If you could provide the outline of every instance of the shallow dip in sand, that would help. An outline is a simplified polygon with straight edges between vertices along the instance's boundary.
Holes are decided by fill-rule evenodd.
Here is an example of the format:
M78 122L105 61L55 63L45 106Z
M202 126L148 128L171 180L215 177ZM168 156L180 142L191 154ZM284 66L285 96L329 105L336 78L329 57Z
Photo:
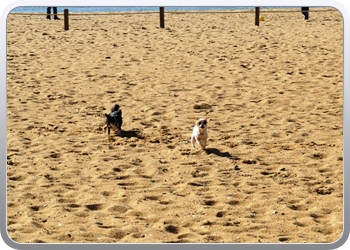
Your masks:
M63 20L47 21L44 15L8 15L7 38L7 216L8 234L14 241L22 243L44 242L49 243L165 243L169 242L208 243L332 243L342 236L343 224L343 20L340 12L310 12L310 20L306 21L301 13L267 12L259 26L254 25L254 12L236 14L165 14L165 29L159 28L159 14L87 15L70 16L70 30L64 31ZM192 149L190 139L196 116L210 119L208 144L205 150ZM123 112L123 136L104 134L105 116L114 104L119 104Z

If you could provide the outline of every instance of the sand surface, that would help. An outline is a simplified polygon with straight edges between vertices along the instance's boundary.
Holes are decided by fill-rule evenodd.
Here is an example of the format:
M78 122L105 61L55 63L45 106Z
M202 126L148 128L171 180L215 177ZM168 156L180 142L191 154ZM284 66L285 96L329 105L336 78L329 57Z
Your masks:
M262 13L265 19L258 27L254 25L254 13L228 14L165 14L165 29L159 29L159 14L93 15L71 15L69 31L63 30L63 21L46 21L44 15L9 15L7 30L7 213L8 234L14 241L22 243L226 243L330 243L340 239L343 230L343 19L339 11L312 12L308 22L301 13ZM209 118L207 150L191 149L190 139L196 116ZM124 116L122 136L104 134L105 115L115 103L120 105Z

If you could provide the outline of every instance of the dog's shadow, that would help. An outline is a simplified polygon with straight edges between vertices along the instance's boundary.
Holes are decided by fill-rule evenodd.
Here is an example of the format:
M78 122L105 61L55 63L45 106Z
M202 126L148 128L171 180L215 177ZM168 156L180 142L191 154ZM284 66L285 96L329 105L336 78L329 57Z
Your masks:
M133 138L144 139L144 137L141 132L141 131L135 129L133 130L128 131L122 130L122 131L120 136L122 137L129 138Z
M228 152L222 152L219 150L215 148L206 148L205 151L208 155L213 154L214 154L221 157L231 158L233 156Z

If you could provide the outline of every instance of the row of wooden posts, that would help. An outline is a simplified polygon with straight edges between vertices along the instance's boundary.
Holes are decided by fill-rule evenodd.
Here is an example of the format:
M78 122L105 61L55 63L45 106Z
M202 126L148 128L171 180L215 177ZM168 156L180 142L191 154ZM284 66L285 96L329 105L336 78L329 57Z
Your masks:
M69 30L69 13L68 9L64 9L64 30ZM165 27L164 14L164 7L159 7L160 19L160 28L164 28ZM260 18L260 7L255 7L255 25L258 26L259 26Z

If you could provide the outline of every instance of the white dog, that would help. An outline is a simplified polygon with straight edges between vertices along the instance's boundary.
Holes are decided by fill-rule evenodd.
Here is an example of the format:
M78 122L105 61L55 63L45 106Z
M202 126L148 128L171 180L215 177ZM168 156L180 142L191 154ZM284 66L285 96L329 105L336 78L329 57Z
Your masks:
M193 132L191 138L192 148L195 149L196 142L202 149L205 149L207 141L208 136L207 127L207 119L205 118L198 119L198 117L195 125L193 129Z

